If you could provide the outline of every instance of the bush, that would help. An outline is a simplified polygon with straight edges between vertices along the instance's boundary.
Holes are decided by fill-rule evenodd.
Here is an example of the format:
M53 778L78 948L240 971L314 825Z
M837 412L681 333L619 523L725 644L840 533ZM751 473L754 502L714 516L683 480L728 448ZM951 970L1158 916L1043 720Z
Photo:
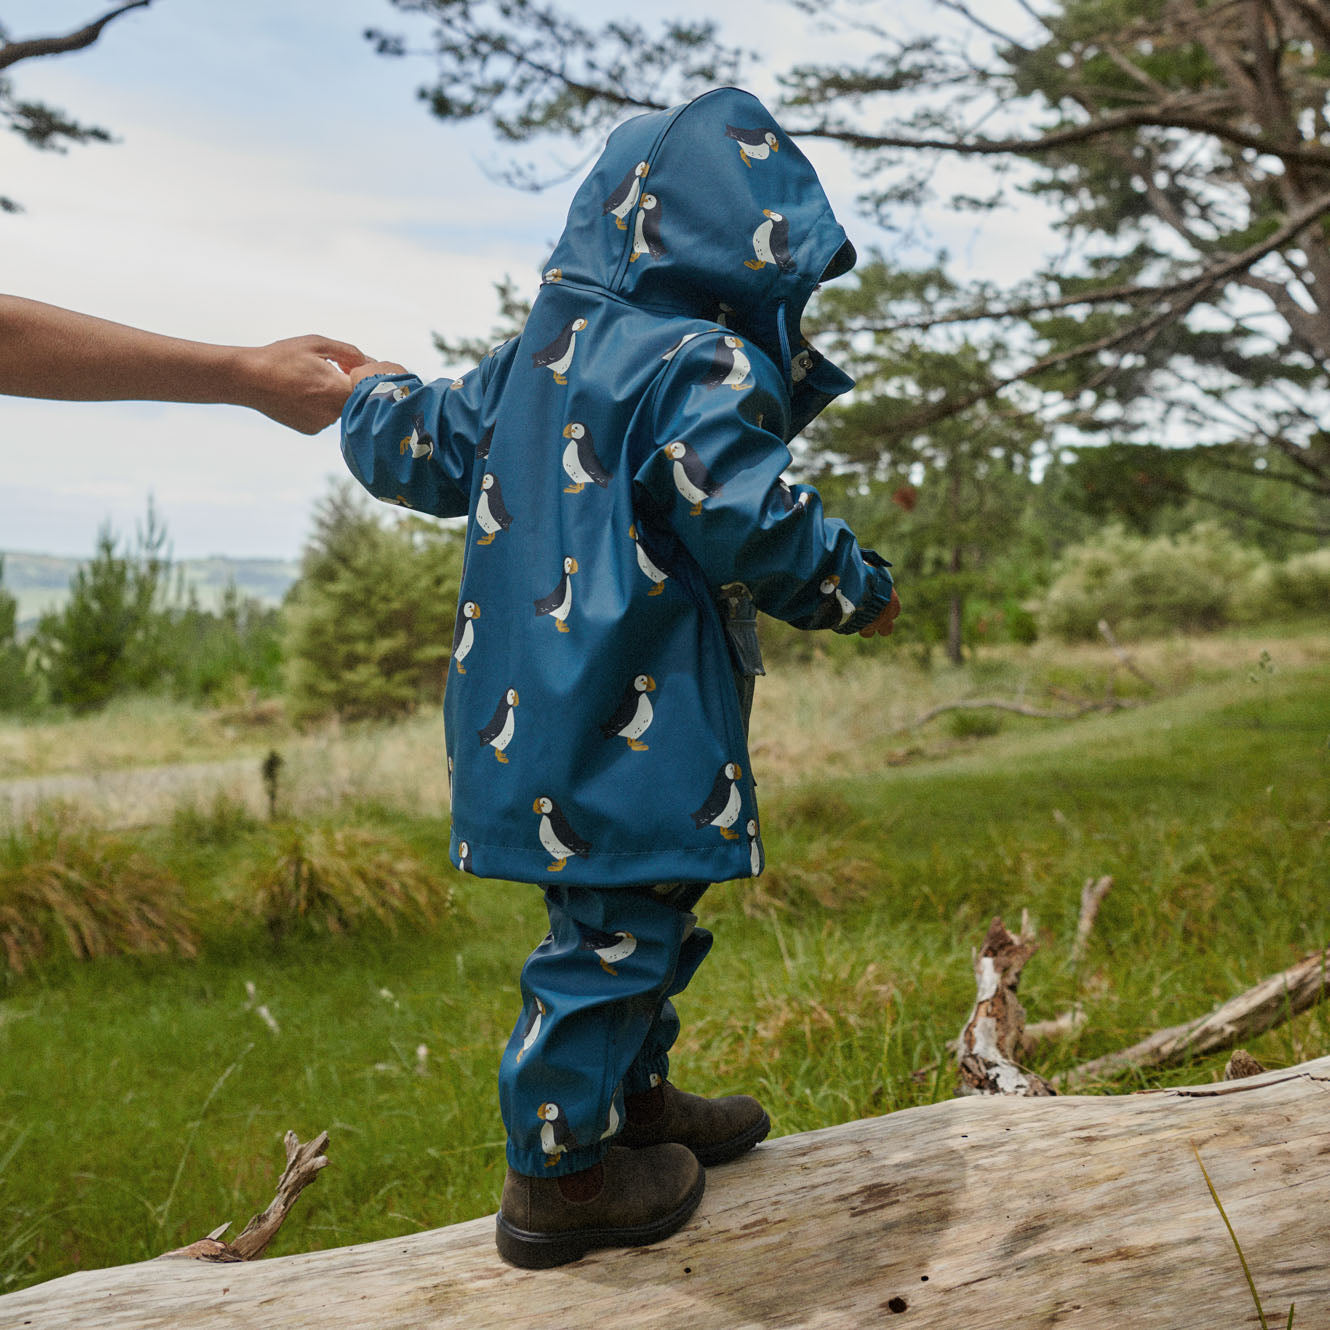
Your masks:
M70 829L50 823L12 834L0 848L0 957L10 973L19 974L60 949L76 960L121 954L196 954L197 944L178 881L120 839L102 831Z
M1258 581L1256 595L1265 609L1272 613L1326 612L1330 607L1330 546L1292 557L1283 563L1270 567Z
M1175 537L1146 538L1129 534L1118 526L1109 526L1096 538L1066 552L1044 599L1040 617L1042 629L1070 641L1094 639L1101 617L1123 636L1217 629L1241 617L1250 617L1253 594L1264 561L1257 552L1236 546L1231 537L1216 524L1204 521Z
M254 875L255 907L275 937L298 929L345 934L374 921L394 932L398 921L429 928L454 909L453 889L432 875L406 847L388 838L357 829L326 829L289 827L284 847L275 863Z

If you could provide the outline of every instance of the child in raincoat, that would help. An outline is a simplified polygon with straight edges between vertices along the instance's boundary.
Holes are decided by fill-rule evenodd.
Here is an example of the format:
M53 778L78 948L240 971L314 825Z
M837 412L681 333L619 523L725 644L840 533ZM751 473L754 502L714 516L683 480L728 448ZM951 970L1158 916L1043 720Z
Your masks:
M522 1012L500 1064L500 1093L509 1168L497 1223L500 1254L520 1266L561 1265L595 1247L656 1242L683 1224L701 1199L705 1169L752 1148L770 1129L765 1111L748 1095L711 1100L678 1091L666 1077L679 1023L673 1004L712 945L692 910L710 883L760 874L765 860L745 728L752 675L761 671L750 606L804 628L886 634L899 608L885 563L824 512L814 488L784 482L789 440L852 381L803 342L799 317L818 282L846 273L856 257L809 163L757 99L733 88L620 125L576 195L523 332L458 380L427 383L388 361L360 367L343 415L343 454L372 495L429 514L470 517L445 705L454 862L463 872L542 886L551 929L521 970Z

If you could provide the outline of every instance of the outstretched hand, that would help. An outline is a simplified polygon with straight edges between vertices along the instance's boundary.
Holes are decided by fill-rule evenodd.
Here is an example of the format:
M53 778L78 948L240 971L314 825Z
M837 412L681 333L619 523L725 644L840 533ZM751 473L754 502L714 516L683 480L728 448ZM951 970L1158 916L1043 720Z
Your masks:
M886 636L892 633L895 620L901 612L901 606L894 586L890 600L875 620L860 631L859 635L866 638L870 638L874 636Z
M244 405L251 406L281 424L307 434L315 434L336 420L354 384L350 372L367 364L367 356L353 345L316 335L308 335L276 341L265 346L244 348L240 353Z
M353 386L365 377L383 374L403 374L408 372L405 367L394 362L365 360L350 371L350 381Z

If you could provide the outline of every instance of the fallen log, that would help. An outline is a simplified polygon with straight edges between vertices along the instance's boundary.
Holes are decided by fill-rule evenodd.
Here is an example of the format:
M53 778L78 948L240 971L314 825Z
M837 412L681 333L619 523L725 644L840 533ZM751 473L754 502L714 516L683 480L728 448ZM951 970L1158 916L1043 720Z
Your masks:
M1123 1325L1199 1330L1257 1324L1238 1256L1197 1166L1196 1147L1237 1235L1268 1316L1280 1318L1296 1303L1298 1327L1330 1326L1330 1058L1238 1081L1116 1097L967 1097L769 1142L739 1162L712 1170L702 1207L682 1232L656 1247L598 1253L562 1269L533 1273L504 1267L495 1253L492 1218L369 1244L240 1264L159 1261L71 1275L0 1298L0 1325L33 1330L411 1330L489 1327L756 1330L777 1326L825 1330L888 1325L1023 1330L1120 1330Z

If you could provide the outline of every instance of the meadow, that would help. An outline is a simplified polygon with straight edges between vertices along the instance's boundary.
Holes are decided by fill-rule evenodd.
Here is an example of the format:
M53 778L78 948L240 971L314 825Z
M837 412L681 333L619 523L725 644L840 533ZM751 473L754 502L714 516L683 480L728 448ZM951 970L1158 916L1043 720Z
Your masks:
M974 1001L971 954L995 913L1014 924L1027 909L1042 941L1021 988L1032 1021L1084 1006L1081 1032L1041 1051L1035 1069L1047 1076L1196 1015L1330 941L1330 634L1311 626L1156 641L1133 648L1150 688L1101 646L988 649L961 669L927 668L904 652L848 648L761 680L753 743L770 868L760 880L716 886L699 908L718 945L684 999L674 1079L701 1093L743 1088L763 1097L780 1135L948 1098L955 1082L945 1051ZM0 776L130 772L145 761L259 760L273 746L286 758L278 821L270 822L254 785L222 785L122 830L100 830L95 805L69 805L0 830L0 879L70 843L114 862L150 865L174 885L190 921L193 952L72 959L62 935L20 974L0 963L0 1292L77 1269L147 1258L261 1209L280 1171L282 1131L329 1132L331 1165L301 1200L271 1254L382 1239L493 1212L505 1167L493 1084L497 1056L516 1016L515 971L546 928L539 893L527 886L477 882L447 867L439 719L300 734L274 716L211 715L136 701L87 720L0 727ZM337 832L377 836L439 885L430 905L396 923L345 913L334 932L273 913L271 883L298 843L311 864L357 853ZM1330 1013L1317 1008L1249 1045L1270 1066L1330 1053ZM940 703L997 696L1056 711L1078 698L1131 703L1066 722L957 710L914 728L912 720ZM1106 873L1115 879L1082 962L1070 960L1082 882ZM1109 1092L1216 1078L1224 1058L1102 1085Z

